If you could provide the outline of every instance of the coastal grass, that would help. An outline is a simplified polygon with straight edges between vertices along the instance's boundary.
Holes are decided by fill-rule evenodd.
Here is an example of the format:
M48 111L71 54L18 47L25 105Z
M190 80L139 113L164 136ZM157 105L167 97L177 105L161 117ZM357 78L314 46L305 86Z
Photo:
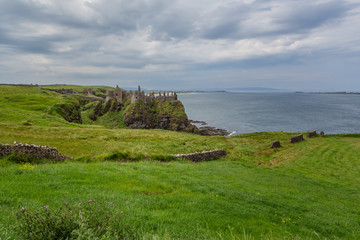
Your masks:
M90 86L72 85L42 85L43 88L52 89L74 89L72 90L80 92L86 89L92 89L94 91L98 91L99 89L108 90L114 90L114 88L106 86Z
M48 115L48 109L64 99L61 95L34 87L0 86L0 144L19 142L56 147L60 153L75 158L69 161L32 164L16 163L9 157L0 157L0 239L22 239L13 226L17 224L15 215L22 207L32 210L39 210L41 206L49 205L53 210L63 206L66 201L73 205L91 200L114 202L123 213L127 223L133 226L135 238L142 239L360 239L360 158L360 135L329 135L313 138L294 144L289 144L289 138L299 133L276 132L243 134L231 137L208 137L185 133L157 130L111 129L97 125L67 123L60 116ZM224 158L209 162L195 163L170 159L171 154L199 152L224 147L229 154ZM283 148L270 149L271 141L280 140Z
M323 176L318 176L311 171L305 171L295 165L271 167L222 160L197 164L186 162L177 162L163 163L155 161L146 161L122 163L108 162L87 163L71 162L37 165L30 171L22 171L17 164L9 164L0 167L1 193L0 202L1 209L0 222L7 227L15 224L14 212L24 207L34 210L45 204L55 208L60 206L65 202L76 203L92 199L115 202L125 214L128 220L134 224L141 234L163 238L169 236L174 239L220 239L242 238L244 232L255 239L263 239L326 238L356 239L360 236L358 216L360 212L359 195L359 177L339 179Z

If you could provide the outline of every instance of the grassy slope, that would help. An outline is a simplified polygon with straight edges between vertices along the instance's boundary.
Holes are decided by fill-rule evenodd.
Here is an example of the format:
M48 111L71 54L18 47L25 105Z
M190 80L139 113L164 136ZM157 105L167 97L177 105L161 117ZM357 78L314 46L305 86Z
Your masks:
M101 159L102 155L114 152L126 152L132 157L140 153L148 156L160 154L186 153L225 147L230 155L221 160L196 164L184 162L161 163L154 161L143 161L130 163L100 162L87 163L75 162L39 165L31 172L19 171L19 166L8 162L4 158L0 163L0 239L9 236L14 236L9 227L15 221L14 212L23 206L37 208L44 203L56 207L66 202L76 203L91 199L117 202L130 220L139 225L139 230L148 238L156 236L163 238L167 236L177 239L261 238L288 239L305 238L318 239L329 238L356 239L360 238L360 203L360 173L360 138L356 135L338 135L314 138L297 144L287 143L291 133L252 133L229 138L199 136L190 134L157 130L108 129L99 126L70 124L57 117L46 114L47 109L62 99L61 95L42 91L36 88L22 87L24 94L19 96L19 87L0 86L0 143L23 142L54 146L63 154L75 157L89 156ZM279 150L269 149L269 144L276 139L281 140L284 147ZM32 125L23 124L30 120Z
M84 89L88 89L90 88L96 93L100 93L100 89L105 90L114 90L114 88L106 86L89 86L71 85L44 85L41 87L49 89L72 89L77 92L80 92L84 90Z

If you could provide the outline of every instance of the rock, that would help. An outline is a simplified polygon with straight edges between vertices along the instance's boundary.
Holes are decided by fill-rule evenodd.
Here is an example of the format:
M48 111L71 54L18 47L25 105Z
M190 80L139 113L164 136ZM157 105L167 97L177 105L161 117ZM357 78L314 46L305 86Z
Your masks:
M199 128L200 132L200 135L209 136L227 136L231 133L223 129L219 129L214 127L207 126L205 127L201 127Z
M303 136L301 133L300 135L294 136L290 138L290 143L294 143L299 142L304 140Z
M270 148L280 148L281 146L280 141L276 141L272 142L272 143Z
M165 102L163 101L153 101L145 103L142 101L138 101L135 103L130 105L126 112L124 114L124 121L125 125L131 128L136 129L140 128L153 129L161 129L194 133L200 133L199 129L195 126L191 125L185 113L185 109L180 101Z
M191 123L192 123L204 125L209 125L204 121L190 120L188 121Z
M317 132L315 130L311 132L308 132L307 134L308 139L309 138L316 137L317 136Z

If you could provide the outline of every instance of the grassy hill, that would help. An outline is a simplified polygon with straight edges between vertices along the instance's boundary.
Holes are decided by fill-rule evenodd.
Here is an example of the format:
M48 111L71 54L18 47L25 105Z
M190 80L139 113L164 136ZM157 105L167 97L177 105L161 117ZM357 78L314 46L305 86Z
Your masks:
M288 143L289 138L297 133L282 132L245 134L232 137L209 137L185 133L160 130L148 130L114 129L102 124L79 124L66 122L61 115L53 111L55 105L75 100L70 97L32 87L20 87L0 85L0 144L20 142L57 147L60 153L73 157L73 161L33 165L25 171L23 165L14 163L7 157L0 157L0 239L22 239L12 226L16 225L15 212L22 208L37 210L45 204L56 210L67 202L73 205L95 199L99 202L114 202L124 214L124 223L132 226L132 238L151 239L360 239L360 158L360 135L330 135L309 139L297 144ZM182 161L161 162L156 160L169 159L170 154L195 152L224 147L228 153L227 157L211 162L193 163ZM283 147L276 150L268 148L273 140L281 140ZM84 235L78 239L89 239Z

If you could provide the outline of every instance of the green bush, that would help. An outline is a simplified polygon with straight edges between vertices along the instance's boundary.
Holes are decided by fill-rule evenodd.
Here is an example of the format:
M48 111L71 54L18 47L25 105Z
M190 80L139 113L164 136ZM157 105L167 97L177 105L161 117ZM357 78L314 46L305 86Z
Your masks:
M18 163L33 163L37 164L42 163L51 163L56 162L56 161L49 159L39 159L32 156L27 155L21 152L13 152L12 154L7 157L7 160L11 162Z
M64 207L62 207L56 210L51 209L49 206L42 206L39 211L31 211L25 208L20 209L20 211L16 212L17 224L15 227L16 232L22 237L26 239L46 239L50 240L55 239L124 239L133 238L133 235L123 220L124 216L122 211L118 211L116 206L111 202L98 203L94 200L90 200L85 204L79 204L72 208L67 202Z

